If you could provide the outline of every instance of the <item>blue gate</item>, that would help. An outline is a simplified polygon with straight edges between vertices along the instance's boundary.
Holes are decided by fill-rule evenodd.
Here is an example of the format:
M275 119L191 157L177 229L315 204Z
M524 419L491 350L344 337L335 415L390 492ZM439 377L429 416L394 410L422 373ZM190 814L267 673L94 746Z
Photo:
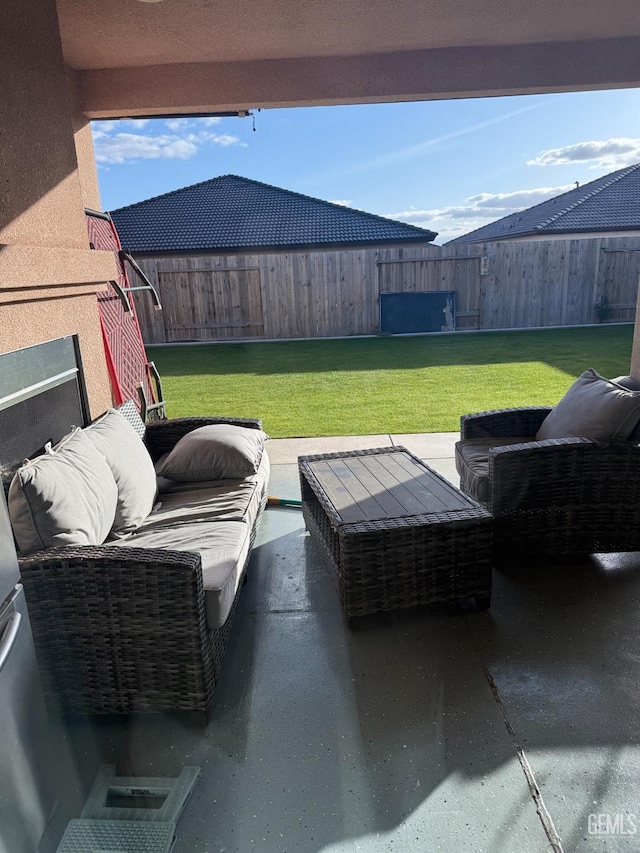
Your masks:
M391 334L402 334L426 332L455 331L455 291L380 293L380 332Z

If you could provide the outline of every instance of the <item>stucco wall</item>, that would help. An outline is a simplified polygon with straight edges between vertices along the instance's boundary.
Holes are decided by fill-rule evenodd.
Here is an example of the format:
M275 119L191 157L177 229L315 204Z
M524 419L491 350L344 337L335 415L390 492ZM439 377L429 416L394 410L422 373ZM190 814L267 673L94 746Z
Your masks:
M100 192L90 122L82 113L81 104L82 97L80 79L77 72L67 66L65 70L71 100L72 120L76 158L81 191L84 207L96 210L101 210Z
M54 0L4 0L0 10L0 29L3 34L3 49L0 53L0 75L3 81L0 108L4 132L0 137L0 162L4 163L0 189L0 351L6 351L69 334L79 334L91 412L95 415L111 405L111 394L98 317L96 291L103 289L106 281L116 276L114 255L89 249L84 210L85 206L100 206L89 128L77 105L75 86L70 85L62 57ZM84 163L80 170L78 156Z

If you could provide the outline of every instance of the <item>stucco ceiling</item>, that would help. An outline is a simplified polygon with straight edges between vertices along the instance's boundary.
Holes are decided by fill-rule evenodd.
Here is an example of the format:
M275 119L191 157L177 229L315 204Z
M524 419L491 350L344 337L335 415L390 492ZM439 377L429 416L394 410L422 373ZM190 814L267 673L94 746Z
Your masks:
M82 72L86 111L92 115L141 114L304 103L342 103L371 100L389 100L635 85L639 82L640 6L637 0L540 0L536 3L517 0L331 0L164 0L152 3L135 0L57 0L63 54L69 67Z

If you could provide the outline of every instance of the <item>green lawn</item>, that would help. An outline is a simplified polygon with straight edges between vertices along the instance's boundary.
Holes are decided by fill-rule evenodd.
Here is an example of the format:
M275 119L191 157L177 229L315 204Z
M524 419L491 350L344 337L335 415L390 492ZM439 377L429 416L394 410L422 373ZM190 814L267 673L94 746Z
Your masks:
M554 404L582 371L591 366L606 377L629 373L633 329L632 325L415 337L384 337L353 339L150 347L147 352L160 371L169 415L216 414L261 417L266 431L273 437L456 431L462 413L522 405Z

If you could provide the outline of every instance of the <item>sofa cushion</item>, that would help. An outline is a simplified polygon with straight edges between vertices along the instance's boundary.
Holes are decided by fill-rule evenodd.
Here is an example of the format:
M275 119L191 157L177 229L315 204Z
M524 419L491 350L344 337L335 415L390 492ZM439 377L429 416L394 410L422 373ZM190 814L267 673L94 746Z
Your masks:
M219 628L226 622L234 600L244 565L248 557L251 538L251 526L243 521L222 521L214 523L201 523L170 525L159 528L140 529L125 540L118 540L111 544L115 547L120 546L195 552L201 555L206 617L209 629Z
M194 429L181 438L170 453L155 466L158 476L174 481L188 482L209 481L228 479L240 479L253 475L257 472L264 449L264 445L267 435L261 430L226 424L213 424Z
M525 443L535 438L517 437L481 439L477 438L459 440L455 446L455 456L456 468L460 477L460 487L462 491L480 503L487 504L491 499L491 491L489 479L489 454L492 447L501 447Z
M158 500L151 513L141 526L140 531L170 525L209 521L245 521L252 526L255 522L261 507L266 500L270 466L266 451L262 457L258 472L251 477L240 480L226 480L198 483L174 483L175 488L158 495Z
M606 379L590 368L583 373L571 386L550 414L546 417L536 435L537 440L578 436L600 440L625 439L629 437L640 418L640 392L631 391L611 380Z
M113 536L123 536L137 528L152 510L156 493L156 478L154 466L148 451L135 429L119 411L112 409L83 430L85 434L102 454L111 470L118 488L118 500L112 532Z
M81 430L77 429L62 440L53 450L26 463L18 470L12 481L9 492L9 510L15 536L20 551L26 553L62 545L98 545L104 542L114 522L118 491L114 477L103 456Z

